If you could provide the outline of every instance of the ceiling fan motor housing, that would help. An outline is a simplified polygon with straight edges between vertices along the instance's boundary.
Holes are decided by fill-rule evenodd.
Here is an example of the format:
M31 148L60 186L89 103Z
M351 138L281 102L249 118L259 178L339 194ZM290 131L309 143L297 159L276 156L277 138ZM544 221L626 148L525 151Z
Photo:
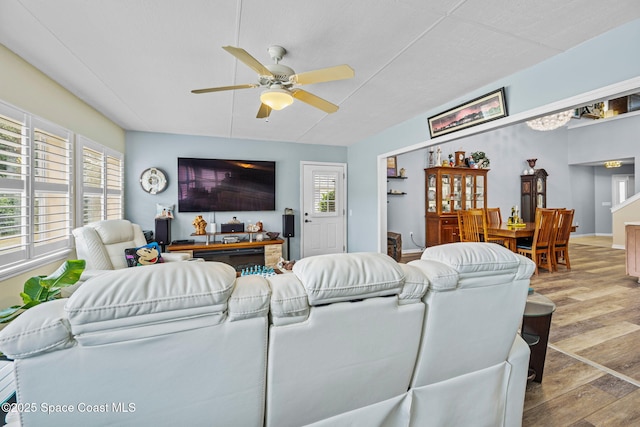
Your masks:
M284 65L280 64L270 64L265 66L275 77L276 80L283 82L289 82L289 77L295 74L294 70Z

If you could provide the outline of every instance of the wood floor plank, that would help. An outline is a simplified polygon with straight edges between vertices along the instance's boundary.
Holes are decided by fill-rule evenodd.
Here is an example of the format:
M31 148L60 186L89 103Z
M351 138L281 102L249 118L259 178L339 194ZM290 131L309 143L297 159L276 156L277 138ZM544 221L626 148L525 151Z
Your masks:
M583 363L577 363L557 372L551 372L545 371L544 379L542 383L530 383L527 388L524 409L528 410L549 401L605 375L605 373L593 367Z
M585 417L585 421L589 422L595 426L640 426L640 389L636 391L620 399Z
M554 345L568 352L577 352L605 342L613 338L620 337L632 332L639 331L640 329L640 325L627 322L621 322L615 324L579 334L579 335L559 341L553 343Z
M585 384L563 394L557 398L543 403L532 409L525 412L523 416L523 427L530 427L567 426L584 418L585 411L590 414L604 408L617 400L615 397L599 389L588 384Z

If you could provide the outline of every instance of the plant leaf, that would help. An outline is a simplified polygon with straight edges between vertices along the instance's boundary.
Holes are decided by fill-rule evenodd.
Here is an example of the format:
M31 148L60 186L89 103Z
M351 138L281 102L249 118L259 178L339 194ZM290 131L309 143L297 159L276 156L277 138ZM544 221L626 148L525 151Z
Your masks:
M41 280L46 276L35 276L30 278L25 282L23 291L20 295L22 296L24 302L26 303L30 301L40 299L43 291L41 284Z
M0 311L0 318L5 318L11 316L15 313L22 308L22 306L16 305L12 306L4 309Z
M40 279L41 285L47 289L56 288L61 288L75 284L79 279L86 266L86 260L67 260L54 272L50 275Z

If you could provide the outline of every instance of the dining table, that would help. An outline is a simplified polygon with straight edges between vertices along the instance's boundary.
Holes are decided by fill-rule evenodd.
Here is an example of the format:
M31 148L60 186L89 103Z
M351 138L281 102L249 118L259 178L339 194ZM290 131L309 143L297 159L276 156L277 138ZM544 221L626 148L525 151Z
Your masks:
M535 222L527 222L516 225L512 225L507 223L503 223L498 227L488 227L487 232L489 238L499 238L503 240L506 247L512 251L517 253L517 239L524 238L533 238L535 231ZM572 225L571 232L575 232L577 227L578 226Z
M532 238L535 232L535 222L526 222L515 226L507 223L503 223L498 227L488 227L487 232L489 238L498 238L503 240L507 248L514 252L517 252L517 239L522 238Z

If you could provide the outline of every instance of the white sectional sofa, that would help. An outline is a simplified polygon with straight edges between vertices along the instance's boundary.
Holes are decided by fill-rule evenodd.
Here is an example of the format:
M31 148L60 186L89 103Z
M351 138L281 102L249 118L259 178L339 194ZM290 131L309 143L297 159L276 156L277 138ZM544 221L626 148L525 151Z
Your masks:
M292 273L269 277L249 276L236 278L233 267L214 262L174 263L107 272L86 281L70 298L53 301L29 310L0 332L0 350L13 359L19 412L7 416L12 425L33 426L150 426L163 425L267 427L304 426L521 426L529 350L518 333L534 263L495 244L458 243L426 249L421 260L402 265L382 253L358 253L310 257L297 262Z

